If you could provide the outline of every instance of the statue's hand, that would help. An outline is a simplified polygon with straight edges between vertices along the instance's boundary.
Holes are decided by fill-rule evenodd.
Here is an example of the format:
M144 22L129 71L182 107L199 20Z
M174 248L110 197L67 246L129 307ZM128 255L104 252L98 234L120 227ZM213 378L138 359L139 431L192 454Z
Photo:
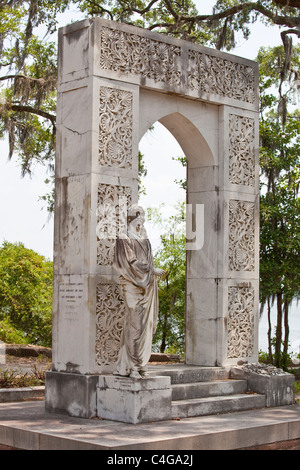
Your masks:
M157 276L161 276L165 275L165 271L159 268L154 268L154 274Z

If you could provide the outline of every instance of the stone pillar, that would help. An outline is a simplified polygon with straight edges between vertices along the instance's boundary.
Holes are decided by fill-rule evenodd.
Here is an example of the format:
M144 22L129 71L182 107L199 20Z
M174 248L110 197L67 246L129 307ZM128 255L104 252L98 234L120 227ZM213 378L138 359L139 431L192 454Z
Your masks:
M259 129L258 114L253 112L228 106L220 107L220 206L222 214L218 250L218 301L219 329L217 340L218 350L218 362L223 365L231 365L241 360L255 363L258 359L259 269L259 148L258 135Z
M138 86L100 78L95 66L94 29L88 20L60 30L59 37L59 64L56 181L54 283L54 299L53 368L57 371L92 374L101 372L111 365L117 352L118 332L121 328L123 309L119 291L117 274L111 267L115 241L121 223L120 216L127 203L137 202L138 154L138 142L135 135L138 121ZM111 320L110 309L118 310L118 316ZM116 325L106 325L113 321ZM116 337L108 337L110 332Z
M86 20L59 30L59 60L57 138L55 192L54 290L53 321L53 365L46 384L46 408L50 411L58 410L85 417L96 414L96 374L112 371L118 354L124 311L123 301L118 282L118 275L112 268L115 240L123 221L122 214L129 204L137 202L138 176L138 89L137 85L101 78L98 70L97 47L92 46L98 33L97 27ZM63 390L68 391L71 387L79 393L69 393L63 400L59 398Z
M258 318L259 296L259 193L258 116L255 112L228 106L219 106L219 155L214 166L195 168L188 166L188 203L193 204L204 204L204 243L201 250L187 250L186 349L186 363L208 366L224 366L235 365L240 360L254 362L258 360Z

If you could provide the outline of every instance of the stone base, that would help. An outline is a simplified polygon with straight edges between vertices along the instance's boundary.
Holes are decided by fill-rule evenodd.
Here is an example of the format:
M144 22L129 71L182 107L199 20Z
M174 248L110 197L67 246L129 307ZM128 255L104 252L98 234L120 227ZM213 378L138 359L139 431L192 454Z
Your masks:
M167 420L171 418L171 392L170 377L151 377L137 380L127 377L121 377L109 375L100 375L97 391L97 416L106 419L135 424L145 422Z
M67 415L84 418L91 418L96 416L96 392L99 375L86 375L52 371L48 372L46 372L45 393L45 408L48 412L68 414Z
M289 405L293 405L295 400L294 395L294 383L295 379L294 375L284 372L280 369L277 369L273 366L269 366L270 373L266 370L268 366L259 365L259 367L250 365L249 366L232 368L230 374L231 378L240 379L246 379L248 391L265 395L266 397L266 407L273 407ZM257 373L255 370L256 367Z

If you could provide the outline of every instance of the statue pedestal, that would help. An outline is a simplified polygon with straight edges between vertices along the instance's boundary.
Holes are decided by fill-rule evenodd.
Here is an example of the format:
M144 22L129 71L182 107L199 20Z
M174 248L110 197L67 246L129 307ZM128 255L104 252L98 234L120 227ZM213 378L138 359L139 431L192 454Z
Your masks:
M135 424L145 422L167 420L171 418L171 392L170 377L158 377L144 378L140 380L136 380L129 377L124 377L108 375L101 375L99 379L97 391L97 416L106 419Z

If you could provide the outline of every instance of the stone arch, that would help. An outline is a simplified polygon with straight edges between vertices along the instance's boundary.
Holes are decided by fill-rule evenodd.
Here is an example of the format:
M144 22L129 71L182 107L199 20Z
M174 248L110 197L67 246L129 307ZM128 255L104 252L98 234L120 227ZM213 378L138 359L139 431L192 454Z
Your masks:
M159 122L165 126L175 138L181 146L186 157L190 167L200 167L212 166L214 163L214 156L207 142L197 127L180 112L176 112L159 119Z
M113 238L99 236L99 223L105 230L106 224L118 222L121 201L138 202L138 141L154 121L160 120L178 140L188 158L188 204L204 206L204 246L188 250L186 353L186 363L198 365L234 365L240 360L257 362L258 348L258 227L259 219L258 196L258 69L256 63L239 57L133 27L96 18L62 28L59 33L59 69L56 179L53 362L55 370L88 374L98 374L112 369L117 356L119 333L122 327L123 306L117 276L112 267ZM67 335L73 335L73 346L63 340ZM104 211L107 206L112 207L108 214Z

